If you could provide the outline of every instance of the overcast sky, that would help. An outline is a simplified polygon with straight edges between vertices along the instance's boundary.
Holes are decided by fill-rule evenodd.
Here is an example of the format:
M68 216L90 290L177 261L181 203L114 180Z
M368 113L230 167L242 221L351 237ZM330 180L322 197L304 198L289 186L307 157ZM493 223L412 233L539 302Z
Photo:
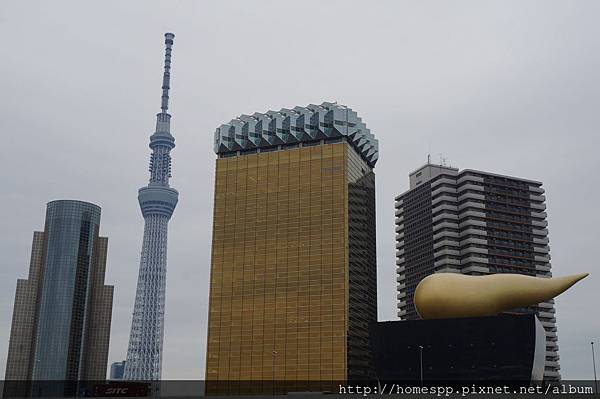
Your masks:
M553 273L557 276L587 271L593 274L556 300L561 371L564 378L593 379L590 340L600 341L598 240L599 236L600 104L600 2L588 1L260 1L131 1L55 2L4 1L0 6L0 36L4 42L0 67L0 131L2 146L0 161L0 379L4 376L16 280L27 277L33 230L43 230L46 202L56 199L82 199L102 206L101 234L109 237L107 283L116 285L109 362L123 360L126 354L144 224L137 202L137 189L148 183L149 140L160 104L164 32L174 31L171 103L172 129L177 145L173 152L173 186L180 191L180 201L170 223L163 377L169 379L200 379L204 376L214 168L213 134L217 126L241 114L335 100L356 110L379 140L381 160L376 164L379 303L379 320L395 319L394 197L408 188L408 173L424 163L429 152L437 162L442 152L452 166L482 170L543 181L546 189Z

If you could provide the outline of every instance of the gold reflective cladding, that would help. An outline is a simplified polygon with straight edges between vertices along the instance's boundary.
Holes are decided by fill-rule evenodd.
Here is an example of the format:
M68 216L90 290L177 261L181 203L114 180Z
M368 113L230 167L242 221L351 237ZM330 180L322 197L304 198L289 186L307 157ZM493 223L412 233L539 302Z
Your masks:
M549 300L562 293L579 281L588 276L588 273L552 278L543 278L514 274L498 274L482 276L472 276L453 273L437 273L424 278L417 286L414 297L414 302L421 319L472 317L489 316L513 309L530 306Z
M352 176L370 177L374 184L374 173L346 142L286 150L217 159L216 164L213 239L211 270L206 377L207 381L338 381L347 379L348 361L347 349L349 313L349 294L348 184L357 179ZM371 300L374 311L361 317L367 321L361 326L367 332L368 320L376 319L376 288L362 300ZM377 279L373 264L373 282ZM373 216L374 220L374 189L373 185Z

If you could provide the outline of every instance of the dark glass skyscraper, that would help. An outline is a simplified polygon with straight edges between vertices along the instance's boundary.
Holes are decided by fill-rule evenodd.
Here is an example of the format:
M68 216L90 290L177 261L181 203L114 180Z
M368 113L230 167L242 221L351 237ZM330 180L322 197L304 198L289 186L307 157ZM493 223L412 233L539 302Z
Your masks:
M68 200L48 202L44 232L34 232L29 279L18 279L14 308L5 379L10 381L29 380L104 380L106 374L112 307L113 287L104 285L108 238L99 236L100 207L90 203ZM24 392L11 392L8 385L5 394L21 394ZM20 384L18 389L24 389L25 385Z
M354 111L338 104L324 104L242 116L218 128L215 136L216 169L206 377L208 393L278 392L289 390L324 390L323 382L372 377L373 366L368 347L369 323L377 320L375 220L375 176L373 170L378 154L377 141ZM283 386L272 386L275 380Z

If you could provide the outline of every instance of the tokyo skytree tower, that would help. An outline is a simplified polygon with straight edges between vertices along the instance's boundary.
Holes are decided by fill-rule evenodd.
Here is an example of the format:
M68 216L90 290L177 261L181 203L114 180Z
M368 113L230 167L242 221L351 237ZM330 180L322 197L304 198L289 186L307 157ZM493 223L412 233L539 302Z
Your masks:
M138 199L145 222L140 264L130 337L124 374L125 380L159 380L161 376L167 258L167 236L168 224L178 201L178 192L168 186L171 175L171 159L170 152L175 146L175 141L170 132L170 115L168 111L170 80L171 49L173 44L174 34L166 32L165 39L166 47L162 91L161 112L157 114L156 131L150 137L150 147L152 151L149 164L150 178L149 184L139 190Z

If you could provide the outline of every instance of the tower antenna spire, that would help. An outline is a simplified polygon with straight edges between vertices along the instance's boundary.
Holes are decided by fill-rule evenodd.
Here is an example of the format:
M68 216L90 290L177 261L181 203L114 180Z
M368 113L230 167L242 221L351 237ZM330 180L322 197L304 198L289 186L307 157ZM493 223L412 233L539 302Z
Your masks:
M161 107L162 113L167 113L168 109L170 82L171 53L173 42L175 35L169 32L165 34L165 50L164 69L162 89Z

